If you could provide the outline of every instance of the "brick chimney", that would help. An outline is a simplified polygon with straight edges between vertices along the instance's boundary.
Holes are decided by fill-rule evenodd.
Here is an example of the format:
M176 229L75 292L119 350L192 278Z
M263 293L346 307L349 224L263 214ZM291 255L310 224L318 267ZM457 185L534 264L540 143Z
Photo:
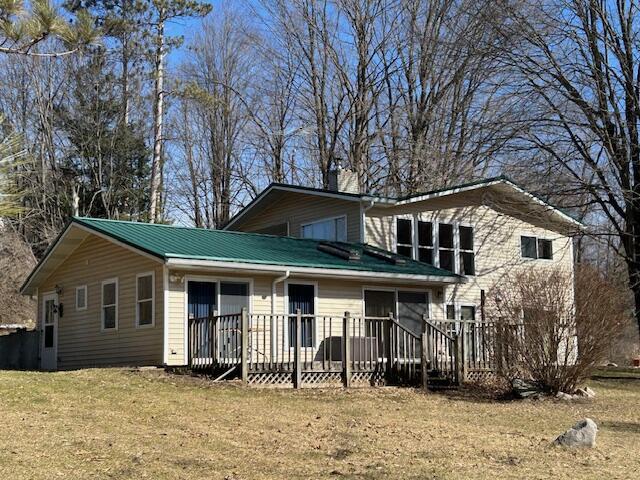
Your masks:
M344 193L360 193L357 173L350 169L343 168L340 162L337 162L336 168L329 172L329 190Z

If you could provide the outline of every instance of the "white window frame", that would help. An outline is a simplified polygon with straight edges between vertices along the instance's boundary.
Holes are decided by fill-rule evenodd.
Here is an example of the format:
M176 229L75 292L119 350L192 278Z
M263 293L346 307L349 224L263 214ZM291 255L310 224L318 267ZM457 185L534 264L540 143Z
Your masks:
M456 247L456 251L458 266L457 273L466 277L474 277L478 276L477 266L476 257L477 259L476 244L476 228L471 224L460 222L454 222L454 246ZM471 228L472 232L473 249L469 250L464 250L461 248L460 235L460 227L464 227ZM474 274L463 274L462 271L463 267L461 257L462 253L473 253L474 269Z
M118 312L119 308L119 281L118 277L115 277L102 281L101 286L101 309L100 307L101 315L101 332L108 332L117 331L119 326L119 316ZM113 305L115 306L115 318L114 327L110 328L105 328L105 319L104 310L105 306L111 306ZM115 304L104 305L104 285L115 284Z
M88 289L86 284L84 285L76 286L75 291L75 310L78 311L83 311L87 310L88 306ZM84 290L84 306L79 308L78 303L78 293L80 290Z
M413 292L426 294L428 305L428 312L427 314L429 319L433 319L433 293L431 288L414 288L398 286L400 287L389 287L379 286L365 285L362 287L361 298L362 315L364 318L366 310L365 293L367 291L379 291L394 292L394 318L397 320L399 308L398 295L399 292Z
M437 263L438 268L442 268L440 265L440 250L443 250L452 252L453 260L453 266L452 273L457 274L460 272L459 260L457 257L459 254L459 239L458 222L442 221L436 218L433 223L434 227L437 225L437 229L433 227L434 235L434 246L437 242L437 248L433 254L438 258L433 260L435 265ZM440 224L451 225L452 229L453 245L452 247L445 247L441 248L440 245L439 236Z
M324 240L327 241L348 242L348 237L347 214L324 218L310 222L305 223L300 225L300 238L307 239L318 240L322 241L324 239L317 239L310 237L305 237L303 232L305 227L307 227L322 223L333 221L334 222L339 219L344 219L344 240L338 240L338 232L337 228L335 229L336 233L336 240Z
M146 272L140 273L136 275L136 282L135 313L135 322L136 328L153 328L155 325L155 291L156 287L155 280L155 272L153 271ZM147 277L151 275L152 290L150 299L145 299L141 300L139 297L139 282L138 282L141 277ZM140 302L147 302L150 300L152 304L151 316L152 314L151 323L147 324L140 324Z
M409 258L416 259L416 254L417 232L415 226L415 215L393 215L393 249L394 253L398 254L398 246L407 246L411 247L411 257ZM397 224L399 219L405 220L409 220L411 223L411 237L412 241L411 245L407 244L398 244L398 233Z
M519 246L520 259L527 261L533 261L554 262L554 256L553 239L546 237L540 237L534 234L528 233L521 233L519 237L520 241ZM525 257L522 252L522 237L528 237L535 239L536 258L529 257ZM552 254L552 258L541 258L539 255L539 241L541 240L547 241L551 242Z
M477 305L473 303L463 302L444 302L444 314L445 320L449 322L453 322L456 327L456 332L459 333L459 325L463 322L461 313L463 307L474 307L474 321L465 320L464 323L479 323L481 320L478 319L479 309ZM452 320L447 318L447 306L453 305L454 309L454 319Z
M413 238L414 240L413 257L415 260L420 261L419 258L420 248L432 250L432 264L430 265L436 266L436 258L438 251L436 248L436 238L435 240L436 223L431 219L423 219L416 215L413 220L413 231L414 233ZM426 223L431 223L431 246L420 246L419 241L419 222Z
M318 315L318 308L319 304L318 299L318 282L305 280L296 281L296 279L292 279L291 281L287 280L284 283L284 310L287 321L284 334L285 336L285 345L290 349L294 348L291 343L289 336L289 316L294 314L297 312L289 312L289 284L300 285L310 285L314 287L314 315L312 329L312 347L301 347L301 349L317 349L319 345L318 344L317 323L316 318Z

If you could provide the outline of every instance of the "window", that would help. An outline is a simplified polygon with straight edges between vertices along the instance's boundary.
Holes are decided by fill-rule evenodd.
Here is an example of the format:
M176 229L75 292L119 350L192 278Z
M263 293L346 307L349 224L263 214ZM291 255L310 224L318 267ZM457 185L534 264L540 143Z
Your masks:
M439 264L440 268L453 272L455 272L454 238L454 232L453 225L440 223L438 235L439 243Z
M521 254L523 258L541 259L545 259L549 260L553 259L552 241L547 239L542 239L530 236L521 236Z
M54 344L55 322L55 313L56 308L54 300L46 300L44 307L44 331L45 335L44 342L44 348L53 348Z
M456 319L455 312L455 306L451 304L447 304L449 305L446 305L446 319L449 320L454 320Z
M475 275L475 264L474 243L473 228L466 226L459 226L459 242L461 273L463 275Z
M87 287L88 286L85 285L76 287L76 310L78 311L87 310Z
M136 308L136 326L150 326L154 325L154 309L154 272L142 274L137 275L136 294L137 305Z
M460 319L464 321L474 321L475 319L476 310L475 306L464 306L464 305L460 307Z
M312 284L294 284L290 283L287 287L289 319L289 345L295 348L296 331L295 333L296 315L297 311L300 310L302 315L301 330L301 347L313 347L315 303L315 286Z
M552 244L551 240L542 239L538 239L538 258L551 260L552 258L553 260Z
M433 256L433 224L429 222L418 221L418 259L419 261L433 265L434 261Z
M118 299L118 283L117 279L112 279L110 280L105 280L102 284L102 305L101 309L102 329L104 330L117 329L118 317L117 305Z
M328 219L304 225L302 225L302 237L311 239L322 240L346 242L347 238L346 229L346 217L342 216L336 218Z
M396 222L396 243L397 247L396 250L398 254L411 258L413 258L412 223L413 223L411 219L398 218Z

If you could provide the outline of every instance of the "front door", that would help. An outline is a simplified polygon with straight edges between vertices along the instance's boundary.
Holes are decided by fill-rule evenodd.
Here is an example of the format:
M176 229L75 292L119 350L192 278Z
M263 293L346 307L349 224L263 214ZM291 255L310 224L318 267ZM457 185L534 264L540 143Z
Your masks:
M58 297L56 293L43 296L42 302L42 329L41 352L41 368L44 370L55 370L57 366L58 315Z

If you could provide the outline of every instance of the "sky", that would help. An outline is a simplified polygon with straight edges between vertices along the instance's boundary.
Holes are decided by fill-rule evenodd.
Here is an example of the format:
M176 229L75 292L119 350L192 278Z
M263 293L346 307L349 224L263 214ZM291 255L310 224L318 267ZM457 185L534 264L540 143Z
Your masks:
M205 19L199 18L195 19L181 19L171 22L167 28L168 35L180 35L184 37L185 41L180 49L177 49L169 54L168 63L170 67L179 64L184 54L185 49L194 33L199 31ZM211 4L213 8L208 17L216 16L225 6L241 6L249 9L254 8L259 9L259 0L204 0L204 3Z

